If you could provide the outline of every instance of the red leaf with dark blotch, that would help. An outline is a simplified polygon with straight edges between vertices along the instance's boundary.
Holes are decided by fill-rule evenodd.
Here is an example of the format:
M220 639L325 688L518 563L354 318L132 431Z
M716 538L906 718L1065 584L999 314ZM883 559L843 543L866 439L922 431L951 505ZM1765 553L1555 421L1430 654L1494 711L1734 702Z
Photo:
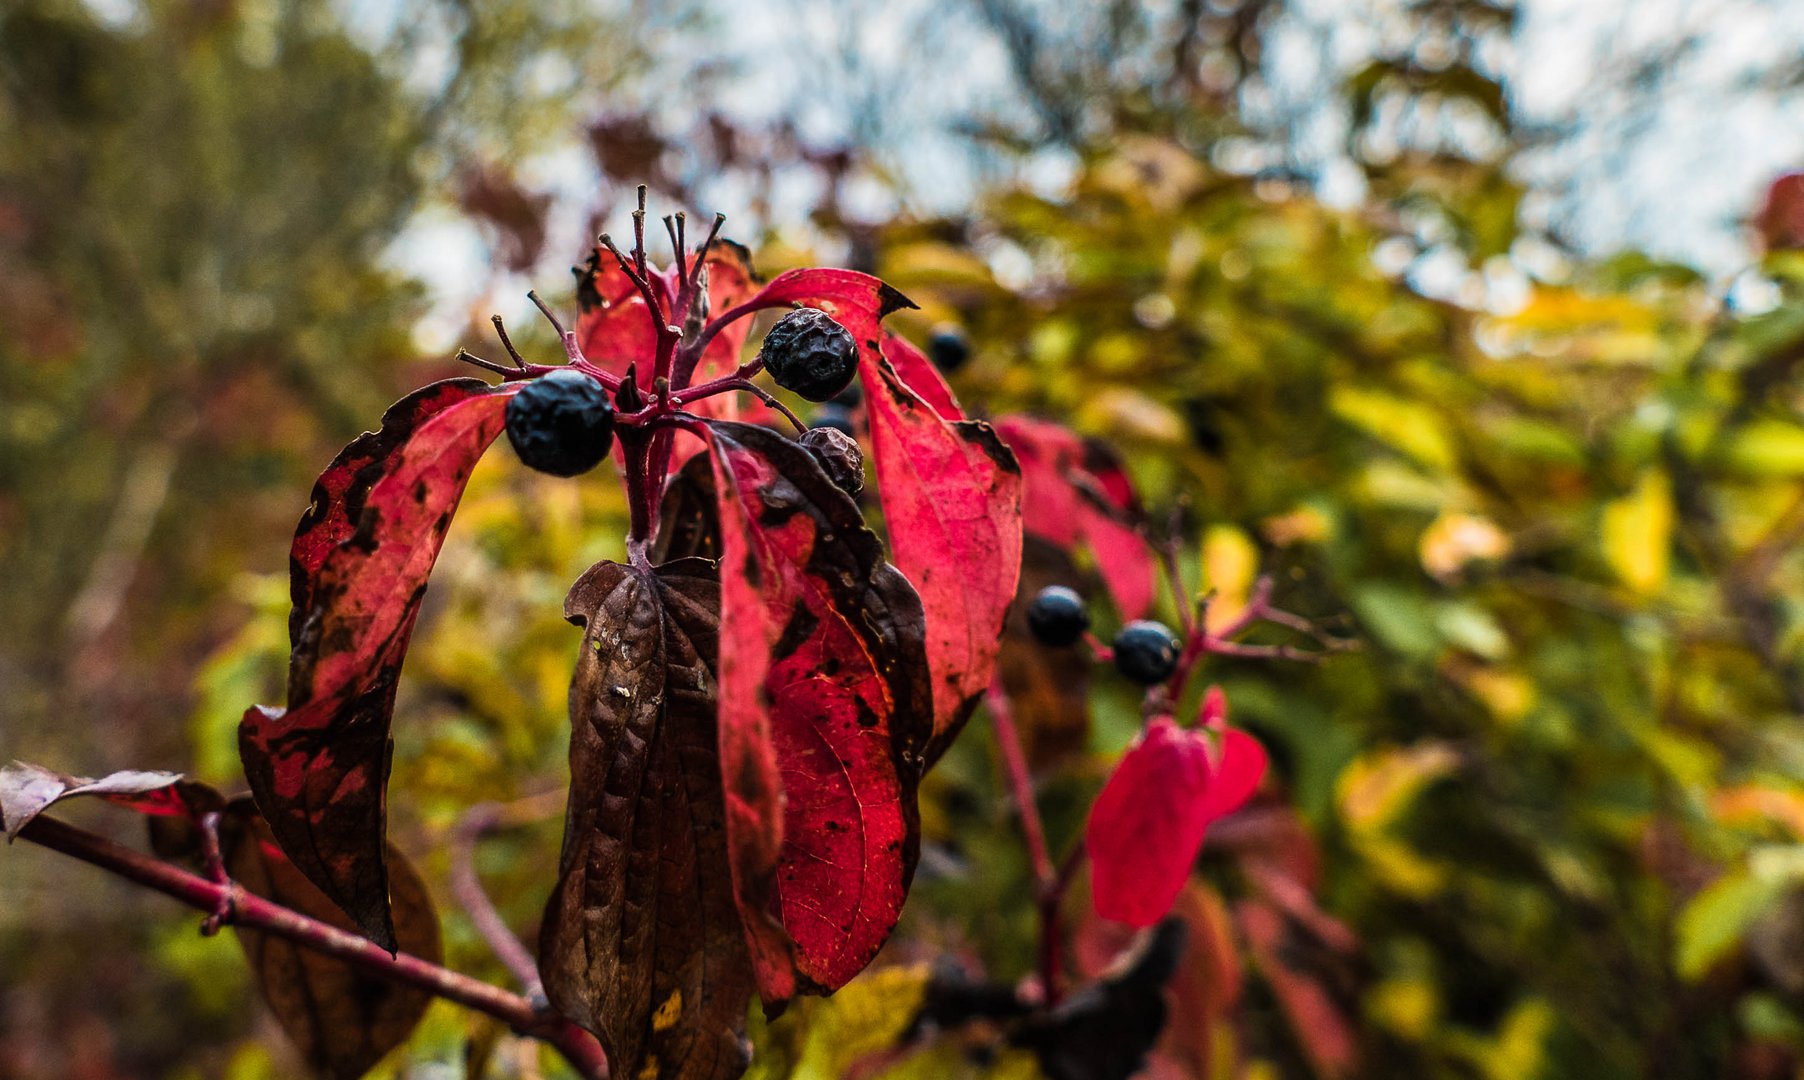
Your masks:
M905 338L886 329L882 337L884 354L890 361L900 379L936 412L944 421L958 421L966 418L943 375L925 354Z
M1151 926L1165 915L1189 875L1209 823L1201 811L1213 771L1205 737L1178 727L1169 717L1154 717L1136 744L1127 751L1093 804L1086 829L1086 846L1092 865L1092 889L1096 911L1104 917L1138 927Z
M772 698L767 685L779 627L774 617L799 605L802 599L752 518L764 508L757 496L776 480L774 467L721 434L714 433L709 461L719 506L715 517L721 552L720 625L726 629L719 653L718 740L724 791L727 836L733 892L759 992L768 1007L779 1007L796 993L796 956L774 904L776 874L784 838L785 799L772 724Z
M1094 905L1101 916L1137 926L1149 926L1165 915L1191 871L1210 824L1242 806L1262 780L1267 764L1265 750L1252 736L1232 728L1213 736L1203 729L1182 730L1168 716L1155 717L1119 763L1093 805L1086 829L1086 846L1092 860Z
M1095 441L1083 439L1067 429L1047 421L1019 415L997 418L995 428L1019 458L1024 476L1023 516L1030 531L1066 548L1082 544L1090 548L1098 570L1124 620L1140 619L1150 610L1156 594L1158 563L1137 526L1142 512L1132 484L1118 458Z
M719 423L711 429L719 488L724 575L751 588L723 587L722 754L730 786L736 761L728 722L756 731L757 719L733 713L733 698L756 702L756 692L729 687L729 657L766 648L769 726L785 794L775 886L776 911L794 944L797 968L815 988L836 989L869 963L894 926L919 852L916 789L932 718L922 609L907 579L883 561L881 544L865 526L855 503L830 481L808 450L766 428ZM766 616L736 614L761 601ZM760 852L761 836L746 839L747 848Z
M869 351L861 358L868 416L886 525L898 566L919 591L927 617L929 662L934 691L934 734L927 757L934 760L950 743L994 675L1003 623L1014 596L1022 559L1021 473L1014 457L987 424L974 421L945 422L903 384L881 355Z
M267 1004L304 1059L320 1075L346 1080L361 1077L391 1050L407 1041L433 999L431 994L377 976L283 938L239 927L235 932ZM220 840L225 866L232 879L251 893L346 931L355 929L337 907L280 852L266 824L247 801L234 801L221 827ZM443 962L438 917L423 881L402 854L391 846L386 851L399 950L434 964Z
M1021 474L1012 454L986 423L947 420L903 380L881 350L883 316L914 303L873 276L845 270L809 269L781 274L751 302L756 305L801 304L822 309L843 325L860 345L859 363L885 521L896 563L919 593L926 613L934 703L934 731L927 758L933 760L951 741L993 676L1004 616L1013 598L1021 560Z
M308 510L302 516L291 547L291 637L298 638L301 625L313 610L313 593L319 571L328 556L354 534L372 487L393 469L395 453L434 415L475 398L493 394L496 388L475 378L443 380L415 391L387 408L378 431L364 433L344 448L316 481Z
M212 787L185 779L181 774L158 771L123 770L98 779L70 776L40 766L16 761L0 769L0 826L10 842L31 820L63 799L90 795L155 816L179 816L197 819L201 814L220 809L224 801Z
M506 400L522 383L491 387L476 380L453 380L418 392L389 409L382 430L355 440L323 475L298 531L291 559L297 608L291 619L292 647L287 710L257 706L248 710L240 726L240 749L252 793L287 855L378 944L394 949L384 863L385 789L391 750L389 732L397 680L430 571L475 462L502 430Z
M539 956L545 990L556 1008L601 1038L613 1076L690 1080L738 1077L750 1059L743 1028L753 983L729 876L715 717L719 589L708 563L686 559L650 572L610 563L598 564L575 583L566 602L566 616L586 628L571 692L571 785L559 874L542 926Z

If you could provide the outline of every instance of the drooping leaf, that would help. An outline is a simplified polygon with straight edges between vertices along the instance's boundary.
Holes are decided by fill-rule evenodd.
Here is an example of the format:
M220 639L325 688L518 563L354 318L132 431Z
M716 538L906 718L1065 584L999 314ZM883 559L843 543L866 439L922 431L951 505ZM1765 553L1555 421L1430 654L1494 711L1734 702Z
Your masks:
M14 761L0 770L0 824L8 841L14 840L31 820L64 798L94 796L155 816L195 817L221 808L223 801L214 789L172 772L131 770L116 772L98 779L70 776L37 765Z
M715 522L721 554L720 619L725 632L720 642L717 722L733 892L759 992L768 1008L779 1008L797 992L796 952L775 905L777 869L785 838L786 799L775 739L770 675L781 619L802 603L796 583L787 578L753 516L764 509L746 501L773 479L767 461L739 448L727 434L713 430L710 439L711 488L718 499ZM754 489L752 496L740 491L741 482Z
M996 430L1016 454L1023 472L1023 518L1029 531L1063 547L1087 545L1124 621L1144 617L1154 601L1157 581L1156 560L1138 526L1141 512L1138 498L1119 458L1099 442L1087 440L1056 424L1026 416L1009 416L996 419Z
M600 1037L614 1075L682 1080L737 1077L750 1059L742 1028L753 983L729 877L714 709L719 590L707 564L690 559L649 572L611 563L599 564L579 579L566 600L566 616L586 629L571 693L571 786L559 875L541 930L540 966L547 994L557 1009Z
M934 696L934 734L927 751L929 762L948 746L992 677L1003 618L1013 598L1020 562L1020 474L1013 456L987 423L948 419L905 382L881 350L883 316L914 305L906 297L870 275L838 269L804 269L782 273L748 303L761 308L800 304L822 309L844 325L859 345L859 363L885 519L896 564L920 593L927 620L928 653Z
M389 1051L406 1042L433 999L430 994L377 976L283 938L240 927L235 931L263 995L279 1023L314 1071L337 1080L352 1080L365 1074ZM356 929L340 910L283 855L266 823L246 799L229 807L219 839L228 875L251 893L347 931ZM438 919L427 888L409 861L391 845L386 852L397 945L401 951L434 964L443 962Z
M731 799L741 797L749 812L730 826L754 831L733 841L746 849L744 876L755 876L772 834L781 838L774 889L776 910L795 947L796 968L814 987L836 989L867 965L895 925L918 853L917 785L933 720L921 602L902 575L883 561L881 545L865 526L855 503L832 483L807 449L765 428L720 423L711 427L722 534L722 757ZM771 823L764 773L756 673L762 669L769 735L781 775L781 822ZM760 971L761 988L781 990L781 973ZM758 904L756 887L741 897L742 908ZM741 773L748 787L733 793Z
M698 557L716 561L720 556L719 522L712 464L708 453L696 453L672 472L666 483L660 506L659 522L648 556L654 566L688 557Z
M1119 763L1094 803L1086 829L1086 846L1092 862L1092 890L1098 914L1134 926L1150 926L1164 916L1188 878L1210 823L1242 806L1257 787L1266 769L1266 754L1255 738L1233 728L1221 732L1219 749L1210 744L1211 735L1202 729L1181 729L1168 716L1155 717Z
M322 475L292 545L292 651L286 709L252 707L240 725L240 750L250 787L278 842L301 871L350 914L361 932L386 948L394 949L384 863L385 791L391 750L390 729L397 680L430 571L470 473L481 455L502 430L506 400L521 384L493 387L478 380L460 379L435 384L406 397L388 410L381 429L354 440Z

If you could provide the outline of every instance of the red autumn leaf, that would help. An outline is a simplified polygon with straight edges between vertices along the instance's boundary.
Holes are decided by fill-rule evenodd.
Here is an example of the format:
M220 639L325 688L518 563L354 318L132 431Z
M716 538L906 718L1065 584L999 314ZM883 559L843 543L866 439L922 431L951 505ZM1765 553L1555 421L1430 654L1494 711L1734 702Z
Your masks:
M175 816L193 818L224 806L220 795L207 785L187 780L179 773L131 770L116 772L98 779L69 776L40 766L16 761L0 769L0 827L10 842L29 822L56 803L70 797L93 796L154 816Z
M481 455L502 430L506 400L522 383L493 387L474 379L458 379L423 388L388 409L381 429L354 440L322 474L290 552L295 609L291 618L292 650L287 709L252 707L240 725L240 751L253 795L288 857L373 940L392 951L395 942L389 910L385 849L385 790L391 751L390 728L397 680L429 574L468 477Z
M725 813L733 892L761 998L772 1005L786 1001L796 993L796 963L791 941L774 910L773 888L784 837L784 792L772 728L772 699L767 687L778 630L771 610L797 605L798 600L750 518L754 507L740 489L742 482L755 492L770 486L775 471L753 454L736 452L736 443L716 433L711 440L712 488L723 502L716 514L722 573L720 604L721 625L730 628L719 654L718 744L725 789Z
M886 329L883 336L883 351L901 380L935 410L942 419L950 422L962 420L966 418L941 372L923 352L906 339Z
M1086 846L1092 862L1092 889L1097 912L1104 917L1137 926L1149 926L1165 915L1190 873L1210 823L1242 806L1257 787L1267 767L1266 752L1254 738L1232 728L1220 734L1220 747L1213 746L1208 731L1180 729L1168 716L1155 717L1119 763L1095 801L1086 828Z
M778 964L758 918L773 839L780 838L771 897L807 988L836 989L868 964L895 925L913 870L919 842L915 792L932 718L920 602L904 577L883 561L881 545L864 524L856 504L831 482L807 449L765 428L719 423L711 426L722 548L720 736L736 885L754 959L772 960L757 972L767 1003L776 1003L794 983ZM782 796L772 803L766 738L779 769Z
M1135 491L1119 459L1098 442L1085 440L1060 425L1020 415L997 418L996 429L1018 457L1024 477L1023 517L1031 532L1063 547L1087 546L1124 620L1143 618L1154 601L1157 578L1156 559L1136 525L1141 512Z
M882 351L882 319L895 310L915 307L911 300L873 276L848 270L815 268L782 273L742 307L748 311L796 304L822 309L847 328L859 345L859 366L887 529L896 564L919 592L926 615L934 705L934 733L927 752L929 762L947 747L992 679L1004 617L1012 600L1020 567L1021 537L1020 472L1013 456L987 423L947 419L899 375ZM940 383L934 396L950 398Z
M1127 751L1093 804L1086 830L1086 845L1092 864L1092 889L1096 911L1104 917L1139 927L1151 926L1164 916L1190 872L1209 824L1200 811L1213 773L1205 738L1178 727L1168 716L1152 719L1137 743Z
M672 1080L723 1080L741 1075L750 1057L743 1029L753 982L729 874L715 718L719 589L709 563L684 560L652 570L600 563L575 583L566 601L566 617L586 628L571 692L570 798L558 878L541 927L539 959L546 994L560 1012L599 1036L614 1076Z

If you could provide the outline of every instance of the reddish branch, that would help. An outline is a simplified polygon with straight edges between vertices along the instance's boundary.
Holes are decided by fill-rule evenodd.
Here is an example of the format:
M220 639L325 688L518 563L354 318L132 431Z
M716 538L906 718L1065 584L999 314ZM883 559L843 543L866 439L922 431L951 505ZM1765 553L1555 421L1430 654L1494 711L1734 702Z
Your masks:
M475 866L475 847L483 836L503 824L503 809L499 804L487 803L470 808L451 835L450 852L452 893L490 949L521 985L528 999L535 1002L544 999L543 987L535 959L508 926L483 888Z
M19 836L42 846L86 862L178 900L210 915L227 910L232 924L276 936L353 965L373 975L438 996L500 1020L518 1034L539 1040L555 1048L585 1080L607 1080L608 1070L603 1052L594 1038L573 1023L539 1009L525 997L403 953L393 955L366 939L301 914L248 892L234 882L215 882L49 817L37 817L26 825Z
M1082 849L1081 845L1056 869L1051 860L1026 758L1009 701L999 681L992 683L987 703L1005 776L1021 822L1036 887L1035 892L1040 925L1039 946L1039 976L1046 1006L1056 1005L1060 999L1062 979L1062 931L1060 913L1063 899Z

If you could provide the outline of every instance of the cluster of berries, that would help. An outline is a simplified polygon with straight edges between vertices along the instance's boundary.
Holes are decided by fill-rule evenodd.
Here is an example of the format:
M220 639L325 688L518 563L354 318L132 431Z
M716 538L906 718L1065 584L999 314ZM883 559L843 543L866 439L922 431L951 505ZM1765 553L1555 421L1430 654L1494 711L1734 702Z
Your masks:
M836 484L855 497L863 490L864 473L850 412L861 401L854 382L858 360L857 342L845 327L821 310L803 307L787 313L766 334L758 358L777 385L811 401L828 403L801 442L811 450ZM521 460L533 469L561 477L573 477L591 470L608 456L614 439L615 410L603 385L576 370L554 370L524 387L507 404L504 426L509 440ZM964 365L970 354L968 341L957 329L941 328L930 338L929 355L940 368L951 373Z
M1113 662L1122 675L1138 684L1151 686L1169 679L1176 671L1182 647L1180 640L1166 624L1150 620L1136 620L1122 627L1111 644ZM1041 589L1028 608L1027 619L1030 631L1041 644L1056 647L1071 646L1084 638L1092 623L1081 596L1063 585Z

